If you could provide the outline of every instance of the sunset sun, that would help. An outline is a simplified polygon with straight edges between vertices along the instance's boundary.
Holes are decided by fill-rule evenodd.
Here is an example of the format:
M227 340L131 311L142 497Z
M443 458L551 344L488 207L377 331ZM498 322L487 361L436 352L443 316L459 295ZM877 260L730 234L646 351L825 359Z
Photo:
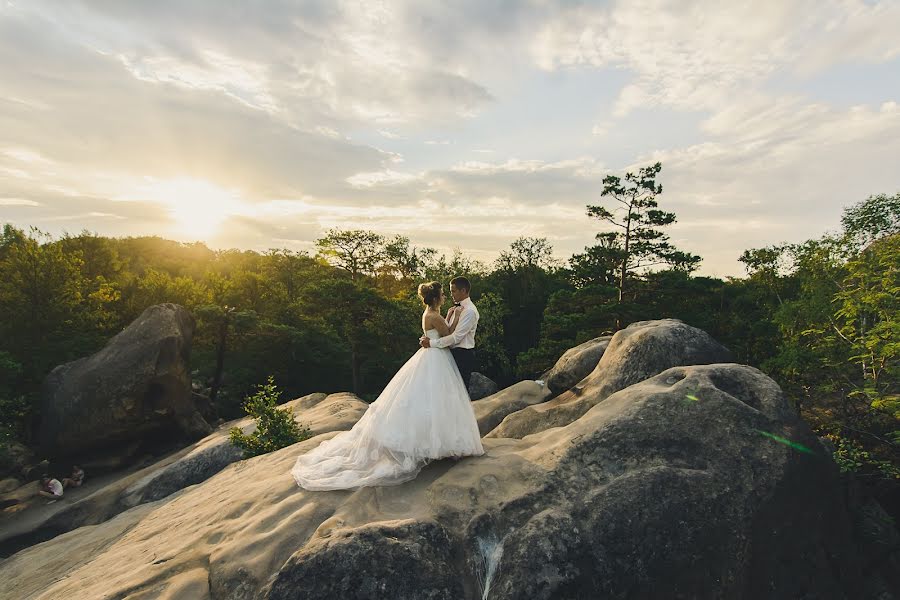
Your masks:
M172 221L171 233L199 240L204 240L217 234L221 225L228 217L238 213L242 207L239 192L220 187L206 180L183 177L164 180L149 179L131 192L120 197L121 199L149 201L157 203L165 210Z

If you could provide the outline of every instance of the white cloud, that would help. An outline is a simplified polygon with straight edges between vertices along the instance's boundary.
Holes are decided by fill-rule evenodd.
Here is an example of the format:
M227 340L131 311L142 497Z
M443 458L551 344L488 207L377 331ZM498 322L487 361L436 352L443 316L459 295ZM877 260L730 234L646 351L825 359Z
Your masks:
M749 87L757 85L775 72L810 74L843 62L883 62L900 55L900 3L886 1L873 3L856 0L807 0L795 2L769 1L713 4L699 0L673 3L665 0L628 0L603 7L587 4L565 11L546 24L533 44L532 53L537 64L546 69L574 66L629 69L635 79L620 91L614 114L622 117L638 107L667 106L689 110L716 109L738 98Z
M376 172L358 173L346 179L350 185L359 188L364 188L387 185L387 186L411 182L419 179L419 176L409 173L403 173L390 170Z
M840 63L879 63L900 57L900 3L853 0L724 3L624 0L607 4L471 0L458 3L314 1L301 3L274 0L256 12L232 3L161 0L151 3L50 3L37 0L0 11L0 202L6 220L58 230L65 225L95 227L103 234L202 237L214 245L262 249L281 243L304 249L329 226L358 227L411 236L415 244L463 250L487 261L519 235L549 238L562 258L591 243L600 223L585 216L585 205L601 203L602 176L663 161L661 206L679 215L671 234L705 259L705 270L726 274L743 272L735 259L742 249L784 239L811 238L836 225L840 207L870 194L897 190L898 99L887 95L867 105L839 111L826 95L803 95L802 79ZM163 182L189 182L175 187L204 200L175 211ZM776 96L765 86L776 79L799 79L793 95ZM212 211L217 229L202 233L189 225ZM664 122L671 109L696 113L676 125Z
M0 205L5 206L39 206L39 203L34 201L20 198L0 198Z

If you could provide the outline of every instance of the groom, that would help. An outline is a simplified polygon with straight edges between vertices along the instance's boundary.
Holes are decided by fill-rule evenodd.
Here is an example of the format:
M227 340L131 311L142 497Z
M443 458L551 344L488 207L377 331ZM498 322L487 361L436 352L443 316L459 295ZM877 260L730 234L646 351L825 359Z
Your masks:
M452 353L467 389L468 389L472 373L475 367L475 334L479 318L479 313L469 296L471 287L468 279L464 277L455 277L450 282L450 291L454 304L454 310L458 312L458 323L453 333L432 341L427 337L423 337L420 341L420 345L425 348L434 347L440 348L449 347Z

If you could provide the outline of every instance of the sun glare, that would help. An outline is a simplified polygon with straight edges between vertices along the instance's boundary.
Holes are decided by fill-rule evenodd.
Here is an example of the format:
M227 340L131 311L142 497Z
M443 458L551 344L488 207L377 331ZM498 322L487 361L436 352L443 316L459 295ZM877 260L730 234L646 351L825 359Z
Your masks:
M120 200L139 200L155 202L165 207L174 224L170 233L197 240L206 240L217 233L221 225L229 216L240 213L242 205L238 191L219 187L205 180L186 178L163 180L149 178L127 195L119 196Z

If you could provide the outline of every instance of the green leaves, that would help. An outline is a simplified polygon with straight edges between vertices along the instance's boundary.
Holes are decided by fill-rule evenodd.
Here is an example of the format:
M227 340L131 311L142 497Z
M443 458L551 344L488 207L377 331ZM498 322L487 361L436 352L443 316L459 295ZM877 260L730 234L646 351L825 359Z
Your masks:
M888 196L884 194L871 196L864 201L845 210L841 220L847 241L855 246L860 247L876 239L900 233L900 193L893 196Z
M660 162L653 165L640 168L637 174L629 172L625 174L624 185L618 176L608 175L603 179L602 197L609 197L616 203L611 210L603 206L588 205L587 216L602 220L615 228L611 231L598 233L597 239L602 241L601 249L587 248L585 255L576 255L574 266L581 269L579 280L598 282L598 278L585 277L583 269L592 263L597 264L600 258L617 260L619 303L623 299L629 276L638 276L638 270L661 264L665 264L689 272L695 270L701 261L700 257L676 249L669 241L669 237L660 228L676 223L676 214L658 209L656 198L662 191L662 186L654 182L662 167Z
M291 408L277 408L277 401L280 395L274 382L274 378L269 376L266 384L259 385L256 393L245 399L244 409L246 413L256 419L256 429L248 435L243 433L240 428L234 427L229 430L229 438L232 444L243 450L245 459L251 457L271 452L309 438L311 433L307 427L302 427L295 422Z

